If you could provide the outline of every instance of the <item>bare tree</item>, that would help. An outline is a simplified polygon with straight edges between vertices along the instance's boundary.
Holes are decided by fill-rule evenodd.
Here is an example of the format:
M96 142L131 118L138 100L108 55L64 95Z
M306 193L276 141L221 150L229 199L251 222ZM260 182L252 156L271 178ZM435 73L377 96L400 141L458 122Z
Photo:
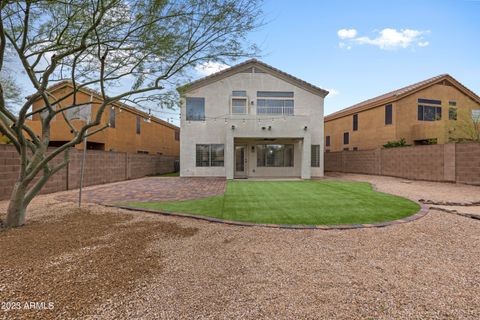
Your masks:
M0 71L4 69L6 45L11 45L33 87L34 91L21 106L17 116L7 109L4 82L0 83L0 132L9 138L20 156L20 171L12 193L7 211L6 226L12 227L24 224L27 207L51 176L66 166L69 160L69 149L82 141L87 134L91 135L105 128L99 126L102 114L108 105L114 102L142 96L155 95L159 98L177 81L197 65L209 62L227 63L238 58L256 55L257 49L246 40L248 33L258 27L261 10L259 0L100 0L14 1L0 0ZM86 86L95 87L103 99L92 119L80 128L75 128L65 115L68 110L85 106L76 101L76 93ZM47 152L50 139L50 122L56 115L64 118L73 133L73 138L62 146ZM51 85L64 80L72 81L73 91L61 96L51 96L47 89ZM26 123L26 119L37 113L41 113L42 135L38 136ZM107 96L108 88L119 83L123 79L131 80L130 89L113 96ZM39 99L43 100L44 107L32 110L32 104ZM62 164L53 165L51 160L63 154ZM73 97L73 103L66 105L65 100Z

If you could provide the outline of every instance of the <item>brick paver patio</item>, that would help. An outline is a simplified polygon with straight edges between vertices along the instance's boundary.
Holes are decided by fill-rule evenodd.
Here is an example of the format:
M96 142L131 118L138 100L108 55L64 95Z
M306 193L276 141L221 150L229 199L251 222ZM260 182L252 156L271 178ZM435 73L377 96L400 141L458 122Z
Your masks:
M87 187L83 192L83 202L102 204L111 204L123 202L144 202L157 201L184 200L201 198L225 193L226 180L218 178L190 178L168 177L148 177L144 178L97 186ZM62 194L56 197L58 200L75 202L78 201L78 190Z

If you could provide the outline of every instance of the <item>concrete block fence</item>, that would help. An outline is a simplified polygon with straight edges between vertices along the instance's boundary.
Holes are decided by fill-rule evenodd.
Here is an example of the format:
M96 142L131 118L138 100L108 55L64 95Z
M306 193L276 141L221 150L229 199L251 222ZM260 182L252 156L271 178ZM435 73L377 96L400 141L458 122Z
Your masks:
M417 180L455 182L480 185L480 144L476 143L453 144L418 146L383 149L352 151L330 152L325 153L325 171L329 171L391 176Z
M162 155L138 154L134 154L118 152L111 152L96 150L88 150L87 153L84 177L84 186L88 186L108 183L143 177L148 175L152 175L173 172L175 160L179 157ZM47 183L40 193L50 193L78 188L80 183L80 175L82 154L82 150L71 149L70 154L70 161L67 167L55 174ZM0 145L0 200L9 199L14 184L18 176L19 168L19 158L15 148L11 145ZM62 162L64 156L60 155L53 160L53 163L57 164Z

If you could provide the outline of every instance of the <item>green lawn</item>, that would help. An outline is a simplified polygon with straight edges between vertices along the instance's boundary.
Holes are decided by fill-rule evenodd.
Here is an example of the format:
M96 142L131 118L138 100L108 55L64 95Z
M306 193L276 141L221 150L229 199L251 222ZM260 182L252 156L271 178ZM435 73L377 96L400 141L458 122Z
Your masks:
M327 181L229 181L224 195L210 197L196 200L146 203L124 203L123 205L173 212L185 213L246 222L285 224L311 225L356 224L382 222L399 219L416 213L420 208L415 202L396 196L373 191L370 184L361 182Z

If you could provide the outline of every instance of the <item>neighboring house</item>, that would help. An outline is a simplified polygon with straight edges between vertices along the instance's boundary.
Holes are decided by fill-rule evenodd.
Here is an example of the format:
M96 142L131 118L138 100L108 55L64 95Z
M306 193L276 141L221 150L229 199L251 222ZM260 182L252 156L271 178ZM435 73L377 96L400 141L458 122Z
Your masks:
M159 154L179 156L179 140L180 136L178 127L125 104L116 102L106 108L102 117L100 126L109 123L109 127L87 138L87 148L92 149L133 153L140 153ZM65 116L70 119L75 128L79 128L85 123L83 119L93 119L102 101L101 95L94 90L84 87L76 93L76 103L87 103L92 101L91 107L87 105L66 111ZM71 129L61 115L57 115L51 122L50 146L59 146L69 141L72 137ZM64 81L48 88L49 93L58 99L73 91L73 87L70 81ZM36 113L28 123L37 134L41 135L41 113ZM43 100L39 99L33 103L33 111L44 106ZM62 108L73 103L73 95L62 102ZM79 149L83 148L83 144L75 146Z
M449 138L459 125L466 123L478 114L480 107L480 97L447 74L443 74L417 83L376 97L339 111L325 117L325 145L326 151L358 150L380 148L389 141L396 141L404 138L408 144L416 145L437 143L442 144L449 142Z
M180 151L181 176L214 176L231 178L264 177L300 177L304 179L323 176L323 119L324 99L328 92L259 61L252 59L179 88L181 95L181 146Z

